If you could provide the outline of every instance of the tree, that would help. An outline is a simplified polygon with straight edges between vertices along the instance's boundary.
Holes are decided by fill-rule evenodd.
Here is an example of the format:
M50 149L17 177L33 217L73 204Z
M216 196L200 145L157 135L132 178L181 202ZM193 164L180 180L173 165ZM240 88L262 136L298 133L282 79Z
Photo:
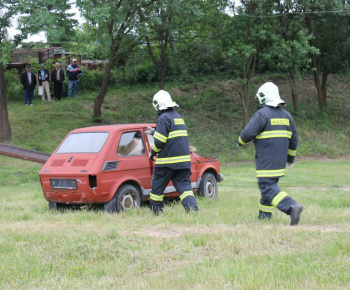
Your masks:
M239 91L238 92L242 102L243 110L243 115L244 125L248 123L249 119L248 111L250 103L250 91L253 77L255 72L257 57L263 46L263 42L267 40L273 32L270 18L262 17L260 16L265 16L272 12L269 1L264 1L253 0L249 1L241 1L242 5L236 8L232 7L231 8L236 15L231 17L225 24L223 28L223 34L225 46L228 50L228 53L232 66L238 71L239 77L237 78L239 87Z
M30 33L36 33L40 31L45 31L48 37L52 36L52 38L59 39L68 33L76 21L73 20L69 23L65 21L72 15L65 12L71 7L66 0L60 0L53 3L51 0L39 1L22 0L22 1L4 0L0 2L0 141L5 141L10 140L12 135L8 117L5 81L4 75L6 66L10 59L11 52L15 44L16 45ZM21 32L10 41L7 35L7 29L13 25L12 21L17 15L18 27Z
M69 41L68 43L64 44L64 48L68 51L72 51L80 53L84 59L90 59L101 60L108 59L109 55L109 48L108 50L109 43L105 41L103 37L101 37L101 32L98 27L94 26L90 26L90 23L85 22L75 30L75 37L73 41Z
M25 38L30 34L35 34L44 31L47 37L48 42L60 44L61 42L74 39L74 29L77 25L77 20L72 19L73 13L68 12L71 8L71 2L64 0L58 0L54 1L50 0L33 1L29 0L18 1L18 8L20 11L20 16L18 20L18 25L21 32L21 37Z
M166 70L168 62L168 55L170 52L177 53L177 45L181 40L184 31L189 30L193 24L200 20L203 15L202 10L203 1L195 0L184 0L180 1L176 0L155 0L148 10L140 10L139 13L144 25L140 28L140 33L144 34L149 55L151 59L156 66L158 71L159 85L160 89L164 89L165 83Z
M329 74L337 72L342 68L347 65L350 57L350 19L349 10L350 6L348 2L340 0L334 1L321 0L317 1L311 0L302 2L300 8L305 13L305 22L310 34L314 37L309 40L311 46L315 47L319 50L320 54L312 53L313 74L319 102L319 107L322 108L327 105L327 83Z
M0 2L0 142L5 141L11 140L12 133L9 121L8 115L6 94L5 73L5 65L9 62L11 51L13 47L11 43L8 39L7 33L7 29L12 25L11 21L13 17L17 12L16 1L9 0L5 0Z
M85 18L86 18L91 26L96 27L96 31L98 34L98 40L109 46L109 59L104 75L100 90L94 101L94 120L100 123L102 114L101 110L108 88L108 83L111 71L119 60L125 58L127 54L131 52L133 48L140 44L141 37L137 35L135 29L140 23L139 15L138 11L147 9L148 5L154 1L150 0L96 0L92 1L82 0L78 0L77 5Z
M310 55L313 54L318 55L318 50L310 45L309 41L312 37L304 27L304 16L298 13L298 7L296 1L292 0L281 1L280 0L275 7L276 16L274 20L275 31L272 35L272 43L266 48L264 57L270 68L277 69L287 73L290 84L292 97L294 108L297 112L299 109L299 103L296 82L296 78L300 73L301 70L309 68L311 61Z

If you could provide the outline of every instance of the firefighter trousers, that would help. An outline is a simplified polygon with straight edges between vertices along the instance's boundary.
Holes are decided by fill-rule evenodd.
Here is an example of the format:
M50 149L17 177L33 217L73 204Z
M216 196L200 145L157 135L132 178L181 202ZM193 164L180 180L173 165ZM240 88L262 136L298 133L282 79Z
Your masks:
M174 186L176 190L180 195L180 199L186 211L192 210L197 211L198 209L197 203L192 190L191 182L190 177L191 173L190 169L182 169L176 170L166 167L156 167L154 172L152 176L152 190L150 194L150 206L153 211L157 213L163 209L164 203L163 204L164 193L169 182L172 181Z
M264 218L271 218L274 208L276 207L284 213L289 214L292 205L296 203L286 192L281 191L278 187L279 178L258 178L258 183L261 194L261 197L259 209L259 218L263 219Z

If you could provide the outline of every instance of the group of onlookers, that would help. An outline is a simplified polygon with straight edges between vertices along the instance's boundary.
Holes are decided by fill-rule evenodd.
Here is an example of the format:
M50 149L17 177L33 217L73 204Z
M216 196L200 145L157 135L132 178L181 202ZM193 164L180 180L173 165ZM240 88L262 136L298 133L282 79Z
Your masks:
M34 89L38 83L38 95L41 95L42 101L43 103L47 99L51 103L51 98L49 81L52 81L54 85L54 96L57 100L61 100L62 94L63 83L65 79L65 74L59 62L55 62L55 68L54 68L51 73L46 69L44 63L40 64L40 68L36 75L32 72L30 63L26 65L26 71L21 74L20 81L22 83L24 90L24 102L26 106L32 106L34 94ZM68 79L68 97L71 97L73 88L74 86L74 95L76 98L78 93L79 87L79 79L82 74L82 70L78 64L76 59L73 59L71 64L67 67L66 72Z

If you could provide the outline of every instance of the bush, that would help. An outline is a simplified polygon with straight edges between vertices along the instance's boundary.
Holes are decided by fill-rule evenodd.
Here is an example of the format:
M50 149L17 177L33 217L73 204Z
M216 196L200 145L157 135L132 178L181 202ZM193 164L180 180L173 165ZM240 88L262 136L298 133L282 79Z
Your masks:
M80 90L85 91L98 91L101 87L104 74L104 71L94 70L89 70L82 68L83 74L79 81L79 84Z
M20 82L20 75L19 75L17 70L16 69L13 69L5 71L5 76L6 92L7 100L22 101L24 98L23 87L21 83Z
M151 83L155 81L157 81L158 78L157 69L153 63L151 62L146 62L139 65L127 69L127 82L131 84L144 84Z

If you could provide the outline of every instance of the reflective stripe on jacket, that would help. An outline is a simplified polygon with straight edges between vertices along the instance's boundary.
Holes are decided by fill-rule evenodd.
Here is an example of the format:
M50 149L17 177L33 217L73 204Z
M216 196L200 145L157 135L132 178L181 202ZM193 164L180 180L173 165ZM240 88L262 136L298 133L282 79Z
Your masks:
M298 140L296 127L293 118L289 112L280 107L271 107L263 104L253 116L241 133L237 143L242 146L253 140L254 140L256 151L256 171L257 177L267 177L276 178L283 177L285 172L286 162L293 163L296 155L297 144Z
M187 130L185 123L181 116L172 108L170 108L162 113L159 117L154 135L154 143L151 148L154 154L158 153L155 163L155 167L168 167L174 169L190 169L191 163Z

